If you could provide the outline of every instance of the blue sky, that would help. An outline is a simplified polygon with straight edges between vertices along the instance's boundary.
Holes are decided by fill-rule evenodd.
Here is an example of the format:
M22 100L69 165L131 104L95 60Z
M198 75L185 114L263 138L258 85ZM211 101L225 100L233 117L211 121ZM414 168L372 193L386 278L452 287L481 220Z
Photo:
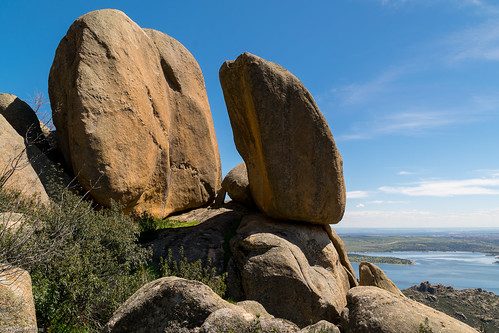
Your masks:
M47 86L48 75L57 45L75 19L87 12L103 8L119 8L141 26L165 32L185 45L199 62L204 75L219 145L224 175L241 160L235 148L217 72L223 62L247 51L282 65L298 77L310 91L327 119L344 160L344 172L348 195L346 215L337 227L499 227L499 5L490 0L366 0L312 1L277 0L255 1L14 1L0 0L0 25L2 40L0 56L0 91L14 94L27 101L37 91L48 97Z

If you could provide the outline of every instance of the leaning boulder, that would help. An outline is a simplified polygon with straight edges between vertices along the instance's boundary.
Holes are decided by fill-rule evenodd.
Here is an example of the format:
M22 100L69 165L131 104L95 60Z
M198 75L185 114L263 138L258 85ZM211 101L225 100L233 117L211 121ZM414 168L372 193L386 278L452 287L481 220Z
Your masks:
M200 282L171 276L158 279L143 286L122 305L115 312L107 324L105 330L107 332L127 332L162 333L172 323L180 323L186 328L190 329L200 327L209 315L217 310L225 308L242 309L224 300L216 294L207 286Z
M448 333L477 333L477 331L469 326L445 314L410 299L396 295L388 291L375 287L367 287L359 286L351 289L347 294L348 304L342 313L342 317L341 326L343 331L350 333L370 333L374 332L387 333L414 332L420 331L420 327L427 329L431 328L433 332Z
M398 296L405 297L403 293L399 289L386 275L379 267L371 263L367 262L361 262L359 266L359 272L360 286L374 286L388 291Z
M229 285L232 279L238 280L243 298L255 300L262 304L269 313L277 317L287 319L302 327L322 319L335 323L339 322L340 314L346 303L346 294L350 287L347 270L341 263L339 255L323 226L303 223L276 221L262 214L251 214L243 218L236 235L231 241L232 259L236 266L235 273L229 275Z
M32 285L30 276L28 272L22 269L9 267L5 265L0 264L0 332L26 332L37 331L36 315L32 291Z
M297 78L281 66L245 52L234 61L228 61L223 64L219 73L224 95L237 149L246 163L250 187L253 198L261 211L276 219L300 221L321 224L330 224L340 222L345 208L345 188L342 167L342 159L326 121L309 92Z
M121 11L106 8L83 15L74 22L58 46L49 77L49 92L58 146L81 185L101 204L109 206L112 200L122 203L126 212L163 218L171 213L204 205L213 200L220 186L221 178L219 155L202 75L198 65L192 56L179 42L161 33L142 29Z

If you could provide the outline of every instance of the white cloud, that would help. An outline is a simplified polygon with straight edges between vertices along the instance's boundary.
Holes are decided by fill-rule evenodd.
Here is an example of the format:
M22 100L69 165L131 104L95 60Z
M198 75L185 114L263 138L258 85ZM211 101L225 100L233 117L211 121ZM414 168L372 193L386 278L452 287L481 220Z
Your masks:
M499 195L499 178L474 178L476 179L456 180L440 180L422 181L404 186L383 186L377 189L380 191L391 194L400 194L410 196L421 196L444 197L463 195Z
M361 208L365 207L365 205L361 203L357 205L356 204L356 208Z
M412 172L404 171L400 171L399 170L398 175L411 175L415 174Z
M400 201L386 200L388 201L380 200L375 200L367 202L367 204L403 204L408 202L406 201Z
M474 211L467 213L452 214L446 213L437 213L429 211L415 210L387 211L377 210L347 211L343 219L337 226L348 228L353 227L388 228L399 228L450 227L454 228L463 227L497 227L499 219L499 207L488 210L480 211Z
M346 193L347 200L348 199L352 199L365 198L369 196L369 193L366 191L350 191Z

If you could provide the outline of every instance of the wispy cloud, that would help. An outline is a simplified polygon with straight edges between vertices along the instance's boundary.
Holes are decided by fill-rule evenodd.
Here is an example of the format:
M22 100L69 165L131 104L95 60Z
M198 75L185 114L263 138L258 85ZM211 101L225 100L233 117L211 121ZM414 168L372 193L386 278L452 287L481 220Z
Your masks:
M400 194L410 196L420 196L443 197L466 195L499 195L499 178L474 178L476 179L456 180L442 180L422 181L402 186L383 186L377 189L383 193L395 194Z
M404 171L400 171L399 170L398 175L413 175L414 173L415 172Z
M499 61L499 18L496 17L484 23L460 32L449 38L448 42L450 45L449 58L451 62L459 62L467 60L478 60ZM498 15L499 13L499 9L494 7L494 9Z
M350 191L346 193L347 200L348 199L354 199L365 198L369 196L369 192L365 191Z
M453 124L464 123L472 121L479 121L478 117L473 119L469 117L464 113L459 110L447 111L409 110L411 111L405 111L395 112L387 114L383 114L368 121L355 124L352 129L351 133L341 135L337 136L339 140L351 140L368 139L379 136L388 135L395 135L412 136L423 135Z
M337 88L332 89L331 92L339 96L340 104L344 106L362 104L370 101L382 94L386 94L395 89L395 82L402 76L409 71L409 67L401 67L397 68L394 68L385 72L371 80L363 83L352 84Z

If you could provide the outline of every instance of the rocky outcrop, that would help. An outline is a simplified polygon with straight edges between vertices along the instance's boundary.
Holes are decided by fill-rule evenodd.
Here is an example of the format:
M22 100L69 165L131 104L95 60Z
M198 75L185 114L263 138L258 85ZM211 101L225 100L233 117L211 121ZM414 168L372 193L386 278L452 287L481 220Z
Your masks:
M405 297L403 293L399 289L386 275L379 267L371 263L367 262L361 262L359 266L359 272L360 286L374 286L388 291L396 295L400 296Z
M251 192L254 200L262 212L276 219L291 220L322 224L330 224L340 222L345 208L345 188L342 170L342 160L326 121L309 92L297 78L280 66L248 53L243 53L234 61L225 61L220 70L220 79L233 131L236 147L246 164Z
M245 204L246 206L253 207L254 203L250 190L248 176L245 163L243 162L232 169L225 177L222 183L222 187L227 193L233 201L239 202Z
M213 200L221 182L220 160L202 74L192 55L177 41L159 32L142 29L123 13L117 10L107 9L87 13L74 22L58 46L49 77L49 92L58 144L66 162L72 169L81 185L100 203L109 206L112 199L125 205L125 212L162 218L174 212L201 206Z
M217 310L225 308L239 309L237 306L225 301L216 294L207 286L197 281L187 280L175 277L164 277L144 285L122 305L115 312L105 328L105 332L127 332L162 333L171 321L181 323L188 329L200 327L209 315Z
M477 331L465 324L440 312L407 298L396 295L388 291L375 287L361 287L352 288L347 294L348 306L343 310L341 325L343 331L350 333L368 333L379 332L385 333L418 332L421 325L427 329L431 328L433 332L450 333L460 332L461 333L477 333Z
M231 244L235 266L243 298L255 300L262 304L268 312L277 317L288 319L302 327L314 322L324 319L334 323L339 321L340 314L346 303L346 294L350 286L347 271L341 263L339 254L322 226L299 223L276 221L262 214L252 214L244 217ZM234 275L229 274L229 281Z
M223 300L208 287L200 282L173 277L165 277L149 283L144 286L133 295L115 312L105 328L105 332L146 332L150 333L177 332L201 332L208 333L231 332L260 332L275 331L285 333L294 333L300 329L294 324L284 319L275 318L267 313L260 303L253 301L246 301L235 305Z
M36 196L42 203L49 203L49 198L43 183L49 183L51 172L51 163L47 158L36 146L28 144L24 140L2 115L0 115L0 183L3 188L19 192L26 197L32 197Z
M4 332L11 331L37 331L36 315L32 291L31 279L28 272L18 268L9 268L0 264L0 331Z
M414 300L444 313L459 320L476 329L483 332L499 332L499 302L499 295L487 291L480 288L476 289L468 289L458 290L451 286L445 286L441 284L432 284L427 281L423 281L420 285L416 285L402 291L405 295Z

